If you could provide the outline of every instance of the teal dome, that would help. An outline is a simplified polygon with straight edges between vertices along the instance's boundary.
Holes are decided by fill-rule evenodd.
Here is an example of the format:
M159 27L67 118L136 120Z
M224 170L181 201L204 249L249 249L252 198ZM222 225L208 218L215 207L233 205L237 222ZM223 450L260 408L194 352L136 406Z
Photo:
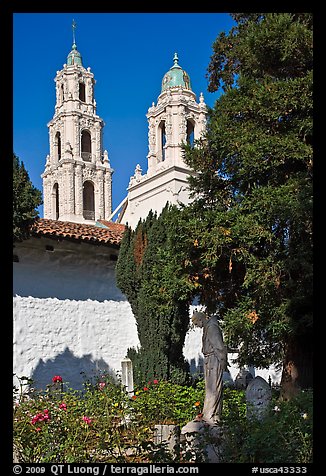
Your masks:
M191 90L190 78L186 72L182 69L178 63L178 56L176 52L174 55L174 65L170 69L164 76L162 82L162 92L168 89L177 87L181 87L185 89Z
M78 52L77 47L75 43L73 43L72 48L67 58L67 65L78 65L82 66L82 58L80 53Z

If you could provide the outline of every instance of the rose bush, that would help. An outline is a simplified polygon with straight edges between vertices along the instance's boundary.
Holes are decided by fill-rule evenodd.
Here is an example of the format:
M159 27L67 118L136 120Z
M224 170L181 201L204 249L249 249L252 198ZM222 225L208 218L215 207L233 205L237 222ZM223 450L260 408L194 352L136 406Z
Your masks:
M56 463L119 462L136 463L186 461L184 455L172 457L164 444L154 444L154 425L170 423L181 426L201 415L204 398L204 382L200 380L191 386L178 385L171 382L154 379L135 389L133 397L127 395L119 380L103 373L92 381L86 379L84 391L80 392L69 389L59 376L54 376L46 391L41 392L33 389L31 380L25 377L19 378L19 388L15 388L13 427L15 453L20 462L39 463L52 462ZM223 407L223 462L233 462L268 463L272 462L303 463L312 463L312 391L303 392L291 402L280 402L275 390L269 413L263 422L246 419L245 392L225 387Z

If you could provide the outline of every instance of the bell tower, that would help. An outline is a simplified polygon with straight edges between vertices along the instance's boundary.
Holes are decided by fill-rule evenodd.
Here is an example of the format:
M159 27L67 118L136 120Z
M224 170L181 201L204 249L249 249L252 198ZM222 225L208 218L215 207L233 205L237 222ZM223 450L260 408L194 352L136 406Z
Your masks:
M110 166L107 150L103 150L103 133L104 121L96 114L96 104L94 93L95 79L90 67L86 69L83 65L81 55L77 49L75 38L75 31L76 25L73 21L73 45L62 70L58 71L54 79L56 86L56 100L54 116L48 124L50 152L46 159L45 171L42 175L43 181L44 205L44 218L83 223L94 223L100 219L108 219L112 211L112 176L113 170Z
M153 104L149 109L147 115L149 126L149 152L147 156L148 162L148 174L151 175L161 169L171 166L176 166L187 167L182 158L181 143L189 143L193 144L195 139L199 139L205 128L206 122L206 104L205 106L203 95L201 93L199 105L196 101L196 96L191 88L190 79L187 73L182 69L178 63L178 56L176 52L173 59L174 63L168 72L163 76L161 92L158 98L157 105Z
M197 103L195 94L192 90L189 76L181 67L178 62L178 56L175 52L173 60L174 64L164 76L162 81L161 92L155 105L154 101L146 116L148 120L148 143L149 151L147 156L148 166L147 173L143 174L141 168L137 164L134 175L130 179L127 198L122 202L123 207L117 221L128 224L131 228L135 228L140 218L144 219L150 210L160 213L167 203L176 204L181 203L185 204L189 203L189 191L187 179L192 172L184 162L182 144L187 143L195 145L195 141L201 138L206 129L207 109L202 92Z

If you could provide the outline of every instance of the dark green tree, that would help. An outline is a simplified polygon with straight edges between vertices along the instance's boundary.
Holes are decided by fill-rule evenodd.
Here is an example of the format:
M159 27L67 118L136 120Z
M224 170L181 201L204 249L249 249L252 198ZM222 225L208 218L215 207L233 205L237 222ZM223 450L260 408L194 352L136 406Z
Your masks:
M129 349L128 355L133 362L135 379L138 384L143 383L154 378L171 380L181 383L186 383L189 370L188 365L183 356L183 346L189 323L189 306L191 298L191 287L184 277L182 264L178 258L178 220L178 213L174 207L166 207L158 217L151 213L144 221L140 221L133 232L129 227L123 237L116 269L117 283L130 302L136 321L140 345L140 349Z
M215 91L222 87L223 93L210 112L206 137L193 148L185 146L186 161L198 174L189 179L195 201L184 213L189 222L188 244L194 243L189 249L184 270L196 285L201 300L212 311L217 309L224 320L224 329L229 345L239 348L239 363L250 363L263 368L276 361L283 363L282 386L284 398L290 398L298 389L312 386L312 173L313 154L312 143L313 80L312 13L241 13L232 15L237 24L228 34L220 33L213 46L213 54L208 68L209 90Z
M29 237L30 227L38 216L37 207L43 203L41 191L34 187L29 177L29 175L24 165L14 153L13 156L13 242L21 241Z

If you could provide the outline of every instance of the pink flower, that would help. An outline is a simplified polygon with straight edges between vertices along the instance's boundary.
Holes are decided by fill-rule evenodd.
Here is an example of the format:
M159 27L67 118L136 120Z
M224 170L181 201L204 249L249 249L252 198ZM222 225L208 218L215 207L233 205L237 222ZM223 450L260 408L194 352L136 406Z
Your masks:
M105 388L106 383L104 382L100 382L99 385L100 390L103 390L104 386Z
M158 384L159 383L157 379L154 379L153 382L153 384Z
M41 413L36 414L32 419L31 422L33 425L37 422L39 421L43 421L43 414Z
M63 401L59 406L59 408L65 410L66 411L67 410L67 406Z
M42 428L38 427L35 429L37 432L41 431L41 429Z
M57 375L52 378L53 383L61 382L63 381L61 376Z
M148 391L148 387L145 386L143 389L144 391Z
M48 414L48 410L44 410L44 411L42 414L41 412L36 414L32 419L31 422L32 425L34 425L38 422L46 421L50 419L49 415Z
M34 424L39 421L39 414L36 415L32 418L31 423L32 425L36 425Z
M88 425L90 425L92 421L89 417L85 416L82 417L82 418L84 422Z

